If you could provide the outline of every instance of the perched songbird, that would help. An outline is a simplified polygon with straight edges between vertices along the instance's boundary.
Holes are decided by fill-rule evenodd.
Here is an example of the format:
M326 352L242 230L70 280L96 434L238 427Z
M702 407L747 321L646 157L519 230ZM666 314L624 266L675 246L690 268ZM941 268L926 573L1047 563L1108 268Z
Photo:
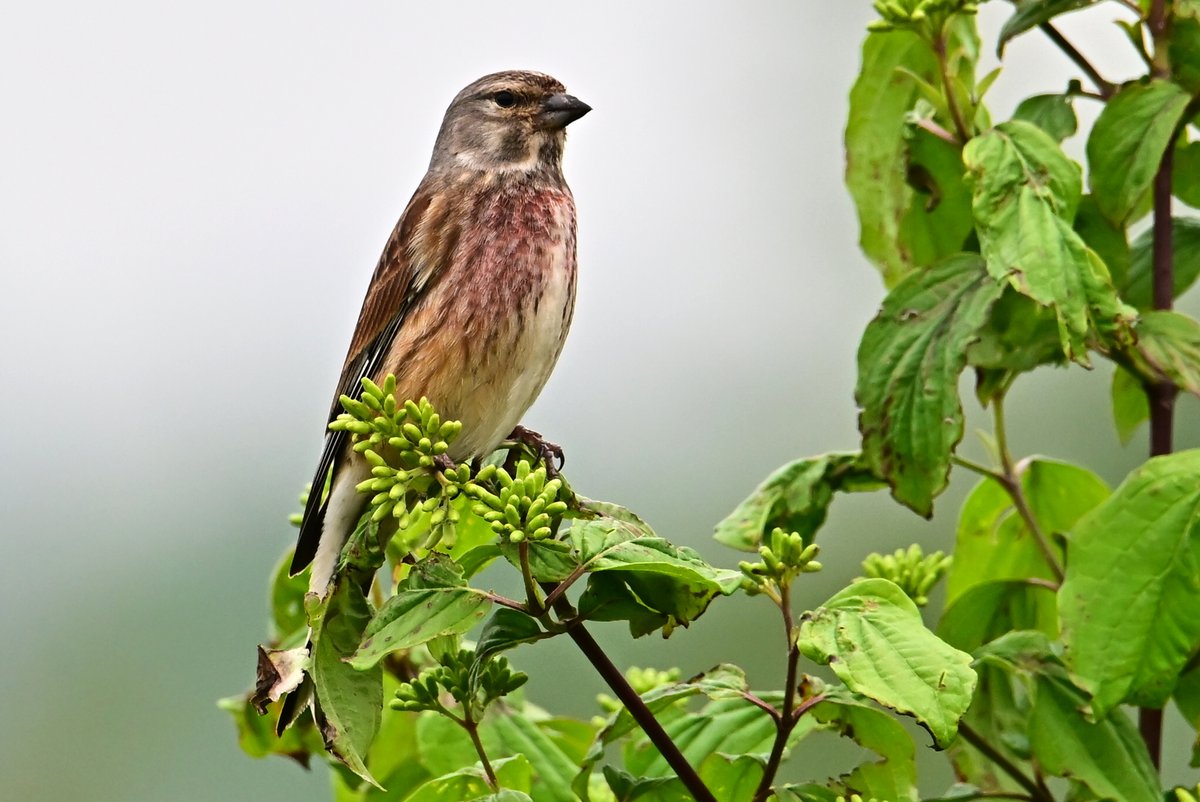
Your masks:
M572 318L576 281L576 208L561 168L566 126L591 111L588 105L566 93L562 84L546 74L512 70L486 76L463 88L446 111L428 170L391 235L371 279L339 381L330 419L340 412L339 395L358 396L361 378L397 377L397 400L428 398L445 420L461 420L462 429L448 457L459 462L490 454L513 429L541 391L561 351ZM370 499L356 491L356 485L369 476L369 464L351 449L346 432L329 432L312 486L291 568L293 575L312 562L311 591L325 595L342 547ZM332 473L327 499L321 492Z

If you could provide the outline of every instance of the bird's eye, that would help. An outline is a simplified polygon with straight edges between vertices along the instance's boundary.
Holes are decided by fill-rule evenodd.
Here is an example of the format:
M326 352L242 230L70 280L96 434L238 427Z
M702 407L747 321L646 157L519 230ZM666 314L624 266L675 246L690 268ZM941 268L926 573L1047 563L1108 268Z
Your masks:
M516 103L516 96L511 91L503 90L496 93L493 98L496 104L502 108L512 108Z

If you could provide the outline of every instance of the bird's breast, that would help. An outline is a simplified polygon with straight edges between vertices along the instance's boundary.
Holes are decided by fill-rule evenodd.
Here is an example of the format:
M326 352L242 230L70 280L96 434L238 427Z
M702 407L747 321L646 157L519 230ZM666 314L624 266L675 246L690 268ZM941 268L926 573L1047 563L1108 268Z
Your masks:
M563 347L573 312L576 277L575 214L573 200L566 188L544 187L517 182L481 193L464 211L467 219L445 264L422 302L406 322L383 372L396 372L400 390L415 398L425 394L446 417L462 420L463 429L450 454L458 460L488 453L510 432L541 391Z

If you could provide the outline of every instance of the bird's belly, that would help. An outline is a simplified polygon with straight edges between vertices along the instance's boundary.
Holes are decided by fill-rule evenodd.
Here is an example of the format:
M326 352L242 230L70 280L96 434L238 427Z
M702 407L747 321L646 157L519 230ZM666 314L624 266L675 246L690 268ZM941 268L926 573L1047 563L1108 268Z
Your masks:
M428 304L415 310L401 332L395 359L384 362L376 381L393 372L397 377L397 396L407 398L427 397L444 419L460 420L464 426L448 452L453 460L462 461L491 453L520 420L546 383L561 351L571 319L574 296L573 254L550 252L540 271L513 270L502 289L494 286L486 294L444 285L431 293Z

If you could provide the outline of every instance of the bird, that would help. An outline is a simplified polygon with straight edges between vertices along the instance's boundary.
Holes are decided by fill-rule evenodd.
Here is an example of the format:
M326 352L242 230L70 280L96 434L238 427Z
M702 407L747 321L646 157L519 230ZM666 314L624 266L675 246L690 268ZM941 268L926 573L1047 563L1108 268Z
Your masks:
M572 320L576 288L576 207L561 167L567 126L592 110L554 78L541 72L513 70L485 75L460 91L446 110L427 171L389 237L369 283L329 412L329 422L338 416L342 394L358 398L363 377L379 383L389 374L396 375L396 400L427 398L444 420L459 420L463 425L447 456L457 462L487 457L518 425L522 416L539 395L559 357ZM311 563L309 592L326 596L342 549L370 500L355 487L370 475L370 465L352 449L347 432L328 431L302 519L290 574L296 575Z

